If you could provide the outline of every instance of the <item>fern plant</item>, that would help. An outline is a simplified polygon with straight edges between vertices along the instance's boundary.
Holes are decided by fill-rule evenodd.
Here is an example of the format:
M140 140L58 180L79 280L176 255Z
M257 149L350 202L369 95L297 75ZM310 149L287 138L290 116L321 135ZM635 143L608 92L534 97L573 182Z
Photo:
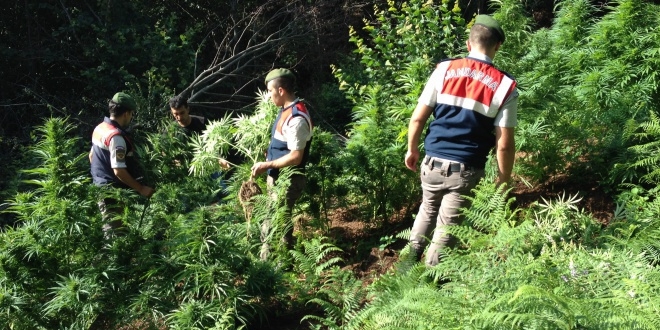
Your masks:
M319 237L302 243L304 251L291 251L296 263L296 268L305 278L304 290L312 291L311 298L307 298L307 304L311 303L319 306L323 310L324 316L312 315L306 315L301 321L307 320L312 322L312 329L342 329L352 318L361 305L366 294L361 283L350 270L342 269L337 265L343 261L336 253L342 250L327 241L325 237Z
M494 185L482 183L476 190L471 206L463 211L468 220L450 230L464 243L453 250L448 250L439 264L431 268L416 263L408 271L386 274L370 286L370 302L356 313L346 328L351 329L395 328L400 329L607 329L652 329L657 327L657 282L660 277L652 257L657 249L657 231L654 225L659 209L655 202L644 208L648 195L641 192L630 196L610 230L604 231L599 223L575 205L577 198L564 196L535 205L527 213L509 209L511 200L503 189L496 190Z
M329 271L329 275L323 276L326 278L314 298L310 299L308 303L312 303L317 305L323 309L324 316L310 315L303 317L301 321L307 320L314 321L311 328L314 329L334 329L336 330L345 329L347 324L349 324L361 306L366 293L362 287L362 282L356 278L352 272L338 267L332 267Z
M343 261L336 253L341 252L341 249L326 241L326 237L320 237L302 242L303 251L290 251L296 263L296 269L301 273L305 275L305 281L311 284L316 284L330 268Z
M617 209L613 218L608 225L604 233L607 242L616 246L625 246L636 254L642 256L649 264L656 265L660 262L660 232L658 229L658 216L660 213L660 201L656 198L659 188L655 186L653 189L647 190L641 187L632 187L631 189L620 194L617 201Z
M650 119L637 125L631 124L632 128L626 129L624 139L633 145L628 147L626 152L616 159L613 176L610 182L634 183L638 182L653 186L660 184L660 118L656 112L650 112Z

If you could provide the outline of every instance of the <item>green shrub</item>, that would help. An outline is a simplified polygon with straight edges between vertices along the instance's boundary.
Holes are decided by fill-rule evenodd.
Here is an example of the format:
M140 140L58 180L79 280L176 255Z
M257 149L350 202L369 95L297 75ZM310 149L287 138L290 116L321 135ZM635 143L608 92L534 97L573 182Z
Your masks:
M14 228L5 228L0 234L0 309L0 324L8 327L53 329L58 328L86 329L103 326L118 327L140 321L167 325L174 328L197 328L239 329L250 320L263 313L256 298L268 299L278 293L282 283L280 276L271 266L256 260L251 252L253 246L239 208L229 204L213 207L207 206L213 199L216 182L206 177L191 177L163 174L164 166L172 166L172 170L181 173L180 167L167 163L173 159L147 159L158 167L151 172L159 183L156 193L147 201L132 191L119 189L103 189L93 186L85 174L88 170L87 150L81 150L76 138L71 137L72 126L63 119L49 119L40 130L42 137L33 150L40 160L40 166L26 171L35 189L15 195L9 211L14 213L19 221ZM103 240L101 215L95 202L102 196L122 199L127 207L116 216L128 226L128 234L111 241ZM145 136L147 140L155 141L143 154L169 155L181 151L180 144L157 133Z

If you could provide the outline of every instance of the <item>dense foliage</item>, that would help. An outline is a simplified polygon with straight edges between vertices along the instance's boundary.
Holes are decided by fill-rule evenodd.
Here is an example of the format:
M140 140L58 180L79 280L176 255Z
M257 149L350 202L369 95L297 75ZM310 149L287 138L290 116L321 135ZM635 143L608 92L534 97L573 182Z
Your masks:
M34 132L22 169L3 196L14 223L4 225L0 234L0 327L12 329L114 329L118 328L259 329L292 314L307 329L660 329L660 241L659 158L660 125L658 84L660 37L658 5L638 0L618 0L601 7L586 0L564 0L557 4L553 25L537 30L521 1L499 0L494 13L507 31L507 40L495 59L497 66L518 77L520 102L515 182L535 186L559 174L574 180L598 180L617 202L612 217L602 224L580 207L583 195L560 193L558 199L542 196L528 207L517 209L511 187L494 187L492 165L486 178L475 190L464 224L451 229L461 242L455 249L444 251L443 262L432 268L407 260L408 248L400 249L401 261L386 273L365 280L345 266L374 248L405 241L410 230L395 229L393 224L408 223L419 196L419 177L403 166L407 121L436 60L465 55L464 40L472 19L458 1L391 1L375 8L374 19L344 36L355 47L352 56L337 60L332 69L337 82L324 84L318 97L308 101L321 123L337 116L336 104L351 104L352 121L340 136L332 124L316 126L306 193L293 212L297 243L293 252L276 247L269 261L259 261L260 223L270 218L274 229L268 239L276 243L291 223L280 201L292 171L283 171L280 185L268 188L262 177L255 180L265 193L245 204L238 201L239 187L250 178L250 165L262 159L276 110L263 92L244 101L246 112L218 115L202 135L190 138L158 113L164 96L189 86L187 77L172 77L195 70L188 58L197 51L188 44L201 45L208 21L186 23L186 16L213 8L209 2L172 11L128 1L122 11L95 3L87 9L64 10L44 4L12 5L2 10L15 14L30 9L40 17L71 22L69 28L55 31L69 36L68 41L107 47L112 39L113 51L94 57L94 51L53 43L34 49L51 67L65 64L53 54L72 51L71 62L83 63L86 56L99 62L80 71L94 84L61 84L72 91L117 89L116 76L122 74L145 108L155 111L137 118L144 126L133 131L145 180L158 189L148 201L133 192L95 188L88 177L88 135L80 134L80 116L57 116L68 112L48 98L49 109L34 117L44 121ZM331 214L347 206L357 211L359 221L383 234L382 241L347 242L329 231ZM115 196L128 201L118 217L128 225L128 235L110 241L103 238L98 198ZM180 66L159 65L128 61L125 67L114 66L114 57L136 45L143 52L134 56L157 59L166 54L180 54ZM236 151L245 161L222 173L217 161ZM130 24L118 24L131 9L146 17ZM278 63L296 63L296 55L278 57ZM160 26L163 33L136 35ZM2 24L24 24L13 16ZM242 21L232 15L226 25ZM26 95L36 95L33 87L25 89ZM2 58L11 66L14 57ZM44 71L44 79L57 79ZM21 35L7 40L19 43ZM348 256L342 248L358 253Z
M462 243L456 250L448 251L439 265L432 268L402 262L395 272L387 274L369 287L370 301L358 312L350 311L350 322L336 322L329 328L346 329L619 329L658 329L658 247L657 152L658 102L656 82L658 38L657 17L651 14L658 6L638 1L618 1L603 9L581 0L567 0L559 4L555 24L550 28L531 32L529 20L518 2L504 0L495 16L503 22L509 38L495 62L518 77L521 89L518 143L520 154L516 168L518 179L533 184L559 173L571 176L603 177L605 186L619 191L617 211L606 227L578 207L580 196L562 196L557 200L540 199L532 208L511 210L513 199L506 198L508 191L496 191L492 184L484 183L476 189L471 208L465 211L468 222L452 230ZM401 18L395 14L400 10L392 5L381 16L382 28L403 40L407 40L396 27ZM369 73L370 52L364 53L365 72ZM407 77L404 81L413 85L424 76ZM397 52L380 50L384 58ZM370 95L363 95L357 103L369 101ZM376 35L373 42L376 48L380 41ZM422 35L421 40L438 40ZM361 50L364 44L360 41L355 44ZM451 21L446 13L443 21ZM408 232L399 235L405 239Z

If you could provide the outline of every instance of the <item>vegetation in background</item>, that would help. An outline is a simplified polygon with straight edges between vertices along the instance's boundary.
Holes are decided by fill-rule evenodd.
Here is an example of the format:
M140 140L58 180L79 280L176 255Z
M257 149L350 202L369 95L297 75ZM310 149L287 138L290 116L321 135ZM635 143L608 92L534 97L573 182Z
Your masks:
M515 169L520 178L533 184L557 174L609 178L607 184L620 190L615 216L606 227L577 207L581 197L562 194L557 200L542 199L526 210L512 209L507 193L485 182L476 189L471 208L464 210L467 222L451 230L460 240L460 246L447 252L439 266L429 268L416 264L411 268L403 264L370 285L368 304L357 312L351 311L349 324L335 322L330 328L343 329L466 329L654 329L658 327L657 290L659 280L657 236L657 192L657 116L651 110L657 108L656 60L651 59L657 48L657 18L651 14L657 6L637 1L618 1L603 9L584 1L567 0L559 4L555 24L549 29L531 31L519 2L503 1L495 15L504 25L508 40L495 60L497 65L517 75L521 88L518 141L521 159ZM396 26L396 8L390 8L380 18L385 28ZM327 308L328 317L324 321L337 320L333 309ZM357 44L358 49L370 42L378 43L378 38ZM393 35L399 31L391 29L387 35ZM622 171L611 172L614 165ZM405 230L399 237L408 238ZM635 120L647 120L640 125Z
M451 1L443 1L438 5L428 2L415 1L400 3L390 1L385 9L376 9L377 19L363 27L368 37L362 37L352 28L350 34L350 40L356 47L354 52L358 61L352 60L346 68L335 66L334 71L340 86L347 98L353 102L353 121L350 126L345 151L341 154L344 174L349 188L357 198L351 201L363 209L365 218L369 217L378 226L384 226L395 213L417 201L418 190L417 175L405 169L401 155L405 154L407 122L421 91L437 60L455 56L461 52L466 27L457 4L451 5Z
M505 52L495 60L518 78L521 87L520 110L519 159L518 173L535 180L544 180L571 167L576 175L589 175L606 180L613 165L612 159L623 152L624 128L628 120L644 121L648 119L651 110L658 108L660 100L657 91L658 80L656 71L659 66L657 51L660 47L656 16L650 13L657 5L642 1L614 1L605 6L596 6L585 0L566 0L559 3L554 26L530 34L524 29L511 35L524 34L522 46L505 44L503 50L513 46L514 52ZM507 19L510 24L526 24L525 20ZM507 3L503 7L516 7Z
M395 231L390 221L419 200L418 176L403 167L407 120L437 59L465 55L464 40L470 22L458 4L446 1L390 2L376 10L375 19L346 36L356 47L351 61L338 61L333 70L344 97L351 103L353 120L344 139L323 127L316 127L307 193L295 210L301 229L294 252L275 249L271 262L259 261L259 226L267 217L274 220L273 241L278 241L288 222L279 203L266 194L255 197L252 217L247 217L235 196L241 183L249 178L251 162L263 156L275 110L261 94L249 112L215 120L199 139L190 140L154 113L137 117L153 128L135 130L145 179L156 185L157 191L149 201L129 191L116 191L129 205L119 217L128 222L129 234L110 243L104 242L96 199L109 193L94 187L88 177L87 145L79 136L80 116L47 118L33 134L35 142L28 147L32 164L23 166L20 176L26 189L11 195L7 215L17 221L0 232L0 327L24 329L111 329L139 324L152 328L197 329L249 329L276 322L279 315L301 314L301 326L322 329L659 329L660 202L658 195L658 48L658 5L634 0L613 1L602 7L585 0L564 0L558 4L553 26L535 31L519 0L498 1L495 16L503 23L508 38L494 63L517 77L521 88L519 117L517 179L533 186L555 175L567 175L577 181L600 177L618 203L612 218L604 225L578 206L582 196L562 194L552 199L543 197L525 209L515 209L510 188L497 188L486 180L477 187L464 224L451 229L461 242L435 267L402 263L380 277L363 282L347 266L343 246L371 244L326 237L330 216L338 207L359 206L362 221L384 233L383 243L374 241L371 247L407 238L408 230ZM101 79L122 72L147 80L131 86L144 104L159 104L160 86L172 86L161 69L150 70L153 76L136 74L143 69L124 68ZM190 36L174 41L181 31L161 34L165 45L174 46L195 35L197 24L184 25L177 15L154 8L146 12L162 19L152 26L172 27L175 21L189 28ZM211 174L219 170L217 160L232 148L238 149L247 160L227 175L227 189ZM156 54L160 47L149 43L157 36L149 34L136 44ZM132 45L140 23L124 30L124 45ZM48 115L70 112L48 98ZM280 199L290 171L283 171L283 183L272 192ZM48 5L29 4L27 9L58 11ZM75 40L79 29L59 30ZM88 28L106 16L89 16ZM94 11L74 13L74 23ZM40 53L55 58L47 46ZM15 16L3 24L20 24ZM115 66L98 66L105 73ZM22 8L16 5L7 9L13 13ZM257 182L267 191L262 177Z

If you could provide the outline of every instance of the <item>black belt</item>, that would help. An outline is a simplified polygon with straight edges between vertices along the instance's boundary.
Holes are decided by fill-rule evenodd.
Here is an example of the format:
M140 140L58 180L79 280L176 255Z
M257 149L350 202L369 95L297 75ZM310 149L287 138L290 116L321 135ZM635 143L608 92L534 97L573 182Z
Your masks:
M453 172L460 172L461 170L461 164L459 163L450 163L448 169L449 170ZM443 162L439 161L432 161L432 168L441 168L441 167L443 164ZM464 167L464 168L469 170L471 168L468 166Z
M461 170L461 166L463 165L463 169L471 171L476 170L476 168L472 166L467 165L460 164L462 163L453 162L449 162L448 170L452 172L460 172ZM428 163L433 169L437 168L441 168L442 166L445 162L441 162L443 161L428 159Z

